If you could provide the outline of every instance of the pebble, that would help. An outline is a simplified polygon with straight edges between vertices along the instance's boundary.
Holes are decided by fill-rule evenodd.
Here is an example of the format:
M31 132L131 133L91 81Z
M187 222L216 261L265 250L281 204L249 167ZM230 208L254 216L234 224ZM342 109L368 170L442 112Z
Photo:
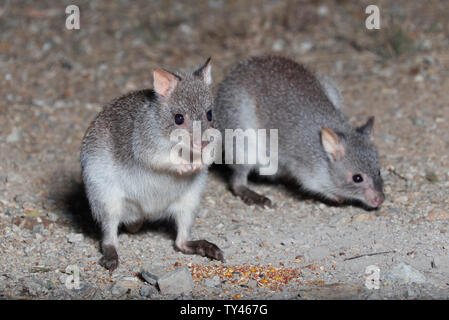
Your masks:
M401 196L397 198L396 197L395 202L400 202L404 203L408 201L408 197L406 196Z
M67 275L64 274L60 276L59 279L59 280L61 284L65 284L67 276Z
M112 295L116 297L118 297L124 295L128 290L129 289L122 286L122 285L116 282L116 283L113 284L110 290Z
M391 269L385 273L385 280L391 282L395 282L407 284L415 283L420 284L425 283L426 279L424 275L409 265L404 263L399 263Z
M256 280L252 279L248 281L247 286L252 289L257 289L258 287L258 282Z
M158 279L157 283L161 293L164 294L171 294L178 295L184 293L191 293L194 285L193 280L191 274L189 270L186 266L182 266L172 271L167 273Z
M33 234L38 233L43 233L44 228L43 227L41 224L36 224L38 225L34 225L32 231Z
M43 100L37 99L33 99L32 102L32 104L39 107L43 107L47 105L47 102Z
M205 286L210 287L217 287L221 285L220 277L219 276L215 276L211 278L206 278L204 284Z
M302 42L299 47L299 52L303 54L311 50L313 46L312 42L308 41L304 41L306 42Z
M83 234L79 233L71 233L67 235L68 242L71 243L76 243L81 242L85 239L84 238Z
M432 47L432 41L431 41L427 39L423 41L422 40L421 47L426 50L430 50Z
M317 12L319 16L326 16L328 15L329 11L328 7L325 5L321 5L320 7L319 5Z
M374 221L375 219L376 218L372 215L368 213L363 213L361 214L356 216L352 218L351 222L359 222Z
M199 218L206 218L209 214L209 210L205 208L203 208L199 210L198 215Z
M11 144L15 144L16 143L21 139L22 131L20 128L14 127L11 132L6 138L6 142Z
M285 45L285 43L283 39L278 39L273 43L272 48L272 50L275 51L282 51Z
M59 216L57 214L50 212L48 212L47 215L48 219L53 222L56 222L58 220Z
M427 220L445 220L449 219L449 212L441 210L442 209L432 209L428 214L426 217Z
M144 270L141 274L142 278L151 285L156 285L159 278L159 277L155 275L145 271Z
M426 172L425 178L430 182L434 183L439 182L439 180L438 175L434 172L428 172L427 174Z
M149 298L154 296L158 294L158 292L156 288L152 286L145 285L140 288L139 293L142 297L149 297Z
M38 294L43 293L44 294L48 292L48 289L44 286L42 285L41 281L37 280L33 281L27 281L25 285L26 289L29 293L29 294L33 296L37 296Z
M119 284L120 286L130 290L134 290L140 288L140 283L137 278L125 278L117 282L118 286ZM127 279L131 279L132 280L127 280Z
M421 75L419 74L415 76L414 79L415 82L422 82L424 81L424 77Z

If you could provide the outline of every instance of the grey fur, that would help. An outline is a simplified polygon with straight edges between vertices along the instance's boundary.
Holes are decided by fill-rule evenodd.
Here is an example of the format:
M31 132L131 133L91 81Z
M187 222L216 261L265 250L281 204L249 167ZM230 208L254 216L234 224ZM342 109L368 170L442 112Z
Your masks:
M326 76L321 75L317 76L317 77L324 90L325 91L327 96L334 106L335 108L340 109L342 108L343 102L343 98L340 90L339 89L331 79Z
M337 88L323 77L319 79L301 65L287 58L275 56L252 57L240 63L233 68L218 88L214 110L217 125L222 133L226 129L246 128L261 129L278 129L279 167L278 175L287 175L297 181L306 190L333 200L359 200L370 206L378 206L384 199L376 149L371 141L370 134L373 120L369 120L364 129L354 129L348 122L340 111L342 99ZM257 165L234 165L230 182L232 191L248 203L270 204L268 199L255 193L247 188L247 177L250 171L256 169ZM324 149L322 141L322 127L331 128L338 136L344 149L344 158L336 160ZM364 174L365 181L358 185L352 181L352 174Z
M170 149L175 144L169 141L170 133L179 126L174 121L175 114L183 114L186 119L184 128L192 132L192 120L201 121L203 131L212 126L206 118L206 112L212 109L213 99L209 85L211 80L209 59L204 66L192 73L173 74L177 80L175 89L165 97L150 89L132 92L116 99L107 105L98 115L88 128L83 140L81 152L82 174L93 217L101 224L103 232L102 246L104 255L102 262L112 272L118 265L118 256L114 250L118 246L117 231L119 224L124 224L132 232L137 231L143 220L170 217L175 220L177 228L176 248L186 253L196 253L223 260L222 252L214 245L207 242L189 241L190 228L206 182L207 168L200 168L187 165L181 167L184 171L170 161Z

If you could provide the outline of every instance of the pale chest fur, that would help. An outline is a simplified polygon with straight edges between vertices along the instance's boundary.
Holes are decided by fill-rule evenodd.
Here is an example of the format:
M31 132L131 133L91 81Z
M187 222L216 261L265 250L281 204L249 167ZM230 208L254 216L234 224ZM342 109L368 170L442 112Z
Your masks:
M192 201L198 201L202 192L206 172L190 176L178 176L166 173L160 173L137 167L132 168L120 169L120 185L123 196L125 209L129 212L126 214L141 215L147 218L158 218L170 212L166 212L170 206L182 201L186 193L191 193L192 190L196 190L197 199L192 199Z

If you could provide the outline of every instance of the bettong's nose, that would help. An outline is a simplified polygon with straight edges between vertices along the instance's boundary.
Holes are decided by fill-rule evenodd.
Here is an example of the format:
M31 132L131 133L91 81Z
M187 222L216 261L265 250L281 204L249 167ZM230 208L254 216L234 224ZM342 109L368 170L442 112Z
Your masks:
M372 202L373 206L376 207L380 206L383 202L385 199L385 195L381 192L379 193L373 197Z

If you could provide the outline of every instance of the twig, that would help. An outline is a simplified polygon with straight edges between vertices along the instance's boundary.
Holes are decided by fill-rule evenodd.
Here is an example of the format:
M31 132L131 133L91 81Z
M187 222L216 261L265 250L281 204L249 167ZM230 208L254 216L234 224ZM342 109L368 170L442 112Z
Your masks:
M405 181L407 181L409 180L397 172L393 169L388 169L388 171L392 173L401 179Z
M352 257L344 259L344 261L356 259L366 256L371 256L385 254L390 253L394 253L396 252L394 249L393 251L389 251L381 252L371 253L367 254L359 255Z

